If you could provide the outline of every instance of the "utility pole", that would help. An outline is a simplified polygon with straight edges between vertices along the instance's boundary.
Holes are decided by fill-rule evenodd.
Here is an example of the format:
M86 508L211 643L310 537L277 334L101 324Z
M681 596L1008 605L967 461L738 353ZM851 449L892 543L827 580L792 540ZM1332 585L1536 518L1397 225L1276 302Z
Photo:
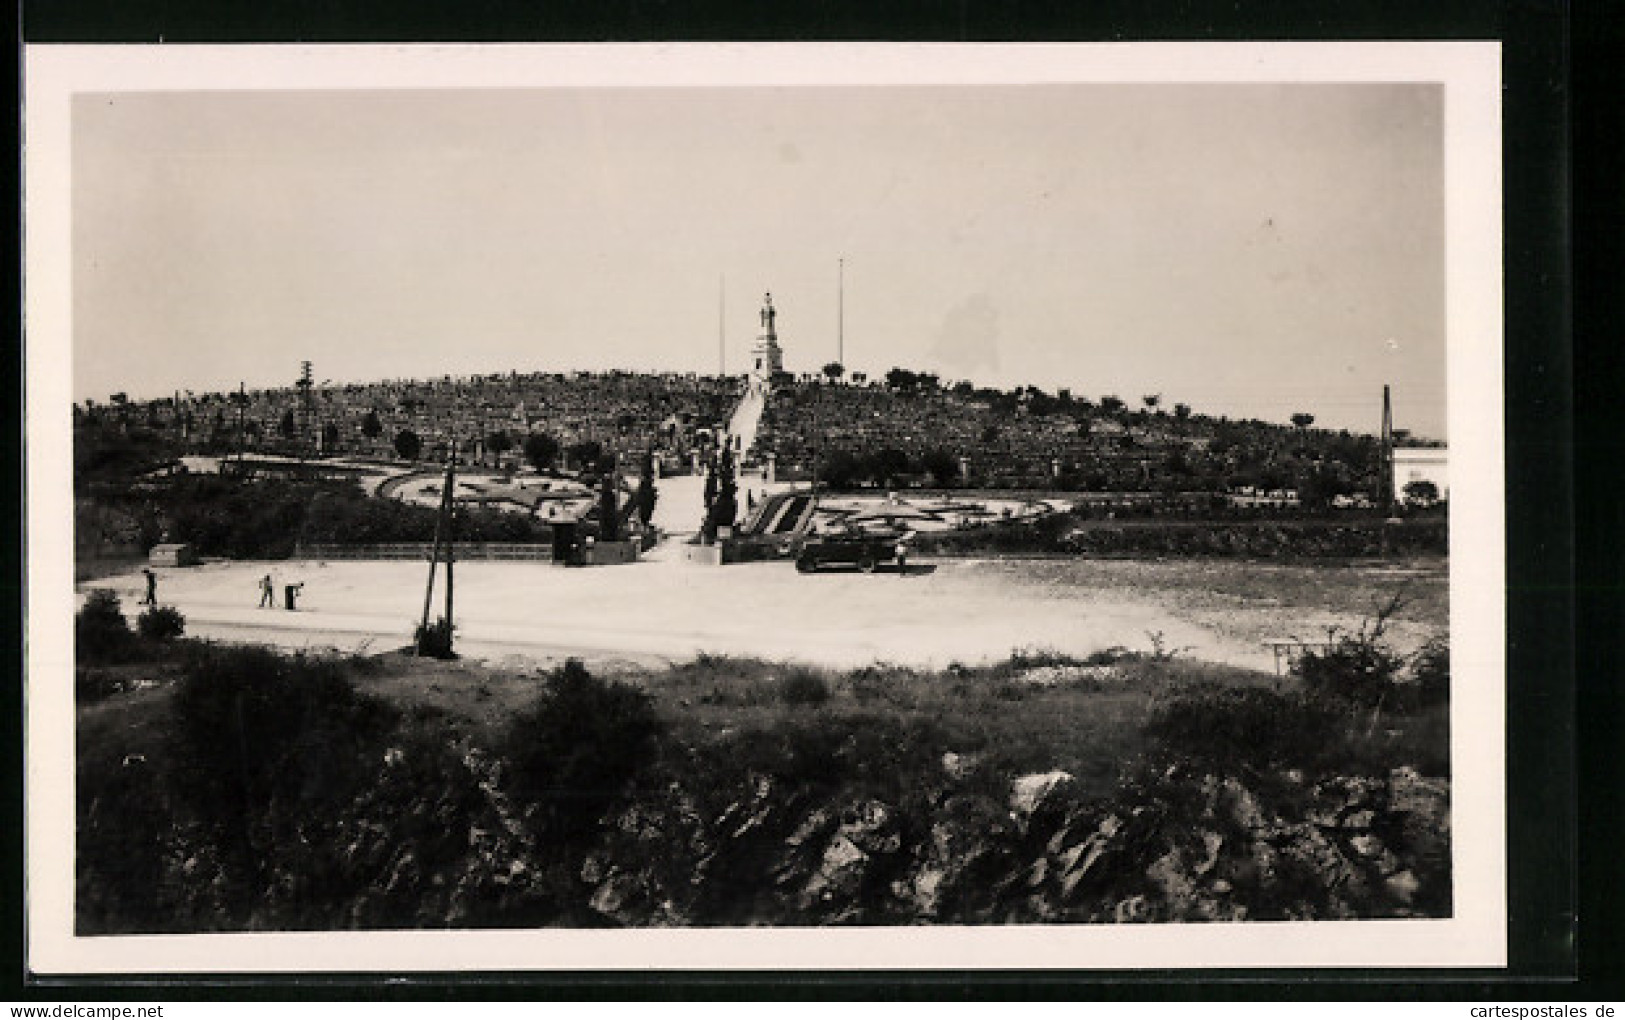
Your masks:
M301 459L303 459L312 445L311 427L312 407L313 368L311 360L302 360L301 371L297 386L300 391L301 417L299 442Z
M1395 494L1393 490L1393 434L1390 393L1390 386L1384 383L1381 434L1381 476L1379 480L1384 497L1384 508L1387 516L1392 517L1394 513Z
M440 508L437 515L417 649L417 655L424 655L424 643L428 638L436 570L440 559L443 537L446 544L447 585L446 606L444 619L448 628L448 648L452 615L452 555L451 544L453 539L451 527L452 496L455 483L455 437L448 458Z
M454 584L453 570L455 559L455 502L454 498L456 453L454 444L451 456L448 462L443 502L446 536L445 548L446 586L444 619L447 627L447 651L450 652L452 641L453 602Z
M725 333L726 314L725 293L725 275L719 275L719 351L718 374L720 378L726 376Z

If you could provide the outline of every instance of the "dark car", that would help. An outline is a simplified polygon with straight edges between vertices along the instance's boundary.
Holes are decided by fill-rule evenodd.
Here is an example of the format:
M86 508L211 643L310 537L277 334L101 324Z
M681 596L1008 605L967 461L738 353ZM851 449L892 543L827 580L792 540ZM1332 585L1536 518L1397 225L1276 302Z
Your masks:
M828 564L850 564L865 572L872 572L881 563L896 563L901 569L906 565L907 549L907 534L900 532L868 532L855 529L840 533L808 536L796 551L795 563L799 572L807 573Z

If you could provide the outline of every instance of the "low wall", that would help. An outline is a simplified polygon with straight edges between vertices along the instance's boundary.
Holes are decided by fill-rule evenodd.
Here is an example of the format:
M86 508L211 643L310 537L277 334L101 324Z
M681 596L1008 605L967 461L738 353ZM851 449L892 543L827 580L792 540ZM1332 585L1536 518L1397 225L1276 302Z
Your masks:
M687 544L683 546L685 560L692 563L708 565L720 565L778 559L776 547L772 544L756 541L727 539L719 541L713 545Z
M332 543L309 543L296 546L294 556L301 559L351 560L429 560L433 546L431 542L411 543L340 544ZM503 560L552 562L553 552L551 543L453 543L455 560Z
M609 542L599 541L583 547L582 552L583 564L588 566L626 564L635 562L638 558L638 542L634 540Z

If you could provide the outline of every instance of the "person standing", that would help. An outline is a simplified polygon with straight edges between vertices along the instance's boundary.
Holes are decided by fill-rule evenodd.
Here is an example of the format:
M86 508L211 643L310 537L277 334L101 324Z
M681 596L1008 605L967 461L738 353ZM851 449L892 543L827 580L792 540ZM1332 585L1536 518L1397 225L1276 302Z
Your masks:
M271 573L266 573L260 580L261 597L258 608L275 608L275 599L273 579Z
M156 605L156 574L149 568L143 568L143 572L146 582L146 592L141 604L151 606Z

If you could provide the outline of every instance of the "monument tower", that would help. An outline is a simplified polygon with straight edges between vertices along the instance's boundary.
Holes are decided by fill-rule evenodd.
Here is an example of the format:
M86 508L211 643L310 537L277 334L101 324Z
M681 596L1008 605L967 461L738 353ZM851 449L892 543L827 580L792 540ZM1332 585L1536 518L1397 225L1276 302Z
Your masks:
M776 331L776 310L773 306L771 294L767 293L764 297L764 304L760 313L761 330L752 349L753 359L752 375L757 379L764 381L770 380L773 374L782 371L782 351L779 346Z

